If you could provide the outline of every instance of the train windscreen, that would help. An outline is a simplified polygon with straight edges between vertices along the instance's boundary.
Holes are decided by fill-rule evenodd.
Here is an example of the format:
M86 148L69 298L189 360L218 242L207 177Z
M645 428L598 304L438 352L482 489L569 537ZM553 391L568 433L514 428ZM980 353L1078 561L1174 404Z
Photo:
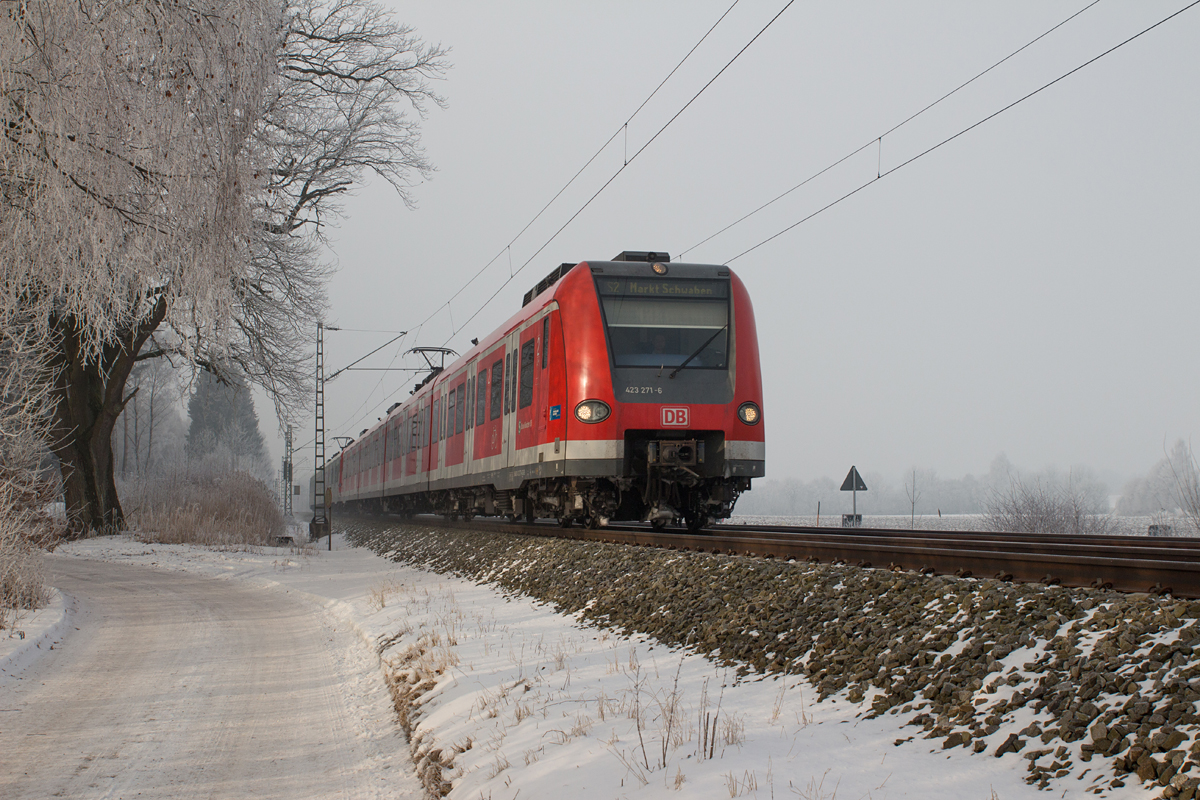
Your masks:
M615 367L678 367L687 362L687 369L726 369L728 360L729 282L720 280L650 279L619 277L598 277L597 285L601 298Z

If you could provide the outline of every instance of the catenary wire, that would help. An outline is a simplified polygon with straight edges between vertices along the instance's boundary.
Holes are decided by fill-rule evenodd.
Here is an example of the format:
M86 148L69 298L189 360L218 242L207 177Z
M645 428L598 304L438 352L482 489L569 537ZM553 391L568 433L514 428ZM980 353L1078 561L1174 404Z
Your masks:
M568 181L500 251L461 286L454 293L445 303L441 304L416 327L418 331L436 315L444 307L449 308L450 304L507 251L511 260L511 247L550 207L603 152L623 131L627 131L628 125L645 107L662 88L676 73L738 4L741 0L735 0L693 46L658 85L654 88L634 111ZM516 273L512 271L510 263L510 278L488 300L482 307L478 310L461 326L456 329L461 330L468 323L509 283ZM382 384L382 378L380 382L368 395L368 400ZM360 421L362 416L351 422L342 423L353 425ZM384 401L380 401L368 414L373 412ZM367 401L351 415L359 413ZM626 167L631 159L625 158ZM548 241L538 252L549 244ZM611 178L604 186L612 182Z
M1100 0L1093 1L1072 14L1014 51L882 133L793 186L787 190L683 251L676 256L676 260L682 260L683 256L719 236L833 169L872 146L881 143L882 139L907 124L1016 56L1031 46L1098 4Z
M449 298L444 305L448 305L464 291L507 251L511 254L511 247L550 207L608 147L616 139L659 91L683 65L741 0L735 0L732 4L704 34L679 62L630 115L583 165L558 191L493 258L482 267ZM434 315L444 306L439 305Z
M503 281L499 287L443 342L443 346L450 341L485 309L515 278L522 271L572 223L609 185L668 128L734 63L794 4L796 0L790 0L710 79L665 123L631 156L627 158L624 162L594 194L589 197L579 209L575 211L567 221L562 225L530 256L516 270L511 272L509 278ZM454 299L492 263L511 247L511 243L506 248L496 255L489 264L477 273L446 302L440 305L422 322L421 327L430 320ZM730 7L705 35L700 41L702 42L721 20L732 10L733 6ZM368 416L381 406L387 400L382 400L363 416ZM624 129L624 125L609 139L609 143ZM348 425L352 426L364 418L360 416ZM689 56L699 46L699 42L688 54ZM658 91L662 83L651 94L651 96ZM638 110L645 106L645 101ZM374 389L368 397L374 394Z
M794 4L795 0L789 1L708 81L699 90L631 156L614 173L596 192L592 195L524 262L497 289L464 323L460 330L470 322L490 304L508 284L566 229L590 204L614 182L618 176L668 128L736 61ZM454 331L446 341L450 341L458 332Z
M1200 4L1200 0L1193 0L1193 2L1124 40L1023 96L886 171L881 172L857 187L767 238L725 261L727 265L788 232L861 191L867 187L911 164L971 131L1103 58L1196 6Z

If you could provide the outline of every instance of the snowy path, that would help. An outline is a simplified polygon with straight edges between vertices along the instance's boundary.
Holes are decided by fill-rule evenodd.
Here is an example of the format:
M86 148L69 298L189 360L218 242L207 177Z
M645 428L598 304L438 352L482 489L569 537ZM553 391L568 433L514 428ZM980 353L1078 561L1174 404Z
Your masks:
M364 644L347 630L336 630L314 604L238 582L213 580L139 566L51 556L46 559L49 581L69 597L74 611L61 642L19 677L0 684L0 796L5 798L84 797L339 798L420 797L403 740L379 720L378 708L364 708L362 681L383 684Z

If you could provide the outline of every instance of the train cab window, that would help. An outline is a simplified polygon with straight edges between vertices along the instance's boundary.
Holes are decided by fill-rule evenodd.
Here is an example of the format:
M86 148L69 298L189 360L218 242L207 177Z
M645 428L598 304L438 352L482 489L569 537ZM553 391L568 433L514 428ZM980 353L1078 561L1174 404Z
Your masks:
M466 402L466 386L463 384L458 387L457 393L459 398L454 422L454 430L455 434L460 434L464 432L464 421Z
M681 366L686 360L689 368L725 369L728 363L729 315L729 284L727 280L707 280L616 278L601 277L597 280L614 364L618 367L644 367Z
M542 369L547 368L548 362L549 345L550 339L550 317L548 315L543 318L542 343L542 356L541 365Z
M504 363L501 359L497 359L497 361L493 364L491 374L490 397L490 419L494 420L500 417L502 413L503 383L503 369Z
M520 353L520 385L518 401L519 408L523 409L529 407L533 403L534 370L536 359L536 339L531 339L522 345Z

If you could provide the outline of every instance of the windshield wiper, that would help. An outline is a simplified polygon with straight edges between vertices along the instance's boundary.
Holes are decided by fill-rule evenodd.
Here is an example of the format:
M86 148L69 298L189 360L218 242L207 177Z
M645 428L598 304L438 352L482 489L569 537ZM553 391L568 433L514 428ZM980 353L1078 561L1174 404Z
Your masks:
M719 334L726 330L728 326L728 322L720 328L669 375L669 379L674 379L677 373L683 369L715 340Z

